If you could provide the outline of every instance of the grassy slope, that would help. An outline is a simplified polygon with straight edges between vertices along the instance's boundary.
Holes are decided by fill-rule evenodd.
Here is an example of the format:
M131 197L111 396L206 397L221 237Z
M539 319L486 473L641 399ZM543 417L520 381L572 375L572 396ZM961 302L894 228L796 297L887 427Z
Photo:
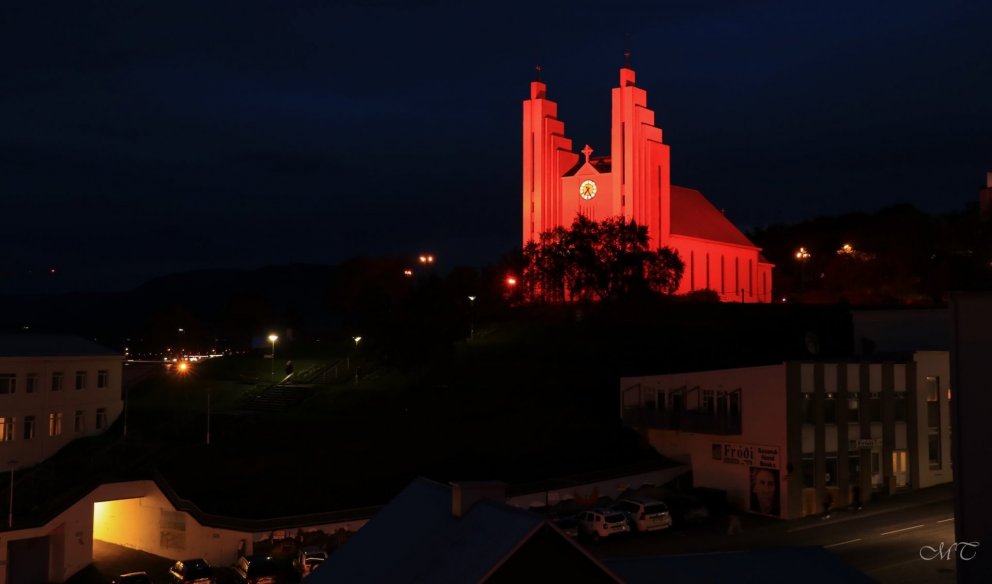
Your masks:
M312 362L339 362L340 383L323 383L303 406L277 414L238 413L239 397L263 387L272 364L255 356L222 359L203 364L185 379L165 375L130 392L129 441L123 445L111 435L77 442L48 466L73 473L125 476L127 469L160 468L181 496L195 501L204 511L242 517L271 517L382 504L418 474L438 480L499 479L516 485L578 474L665 463L619 420L617 391L619 376L775 362L800 356L806 331L817 330L826 352L844 345L847 331L835 310L794 311L787 307L669 305L658 309L584 308L580 318L574 307L523 314L496 324L480 323L473 341L426 347L364 345L358 357L365 372L358 386L344 373L343 351L316 354ZM205 447L206 389L211 388L212 445ZM312 363L287 347L299 373Z

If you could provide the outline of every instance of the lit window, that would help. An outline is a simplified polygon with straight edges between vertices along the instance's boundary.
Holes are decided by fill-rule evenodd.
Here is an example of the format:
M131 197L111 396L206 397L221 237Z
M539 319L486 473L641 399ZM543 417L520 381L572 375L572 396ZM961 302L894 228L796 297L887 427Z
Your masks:
M105 428L107 424L106 408L98 408L96 412L96 419L95 428L99 430Z
M26 378L26 389L25 389L27 393L34 393L37 388L37 381L38 375L33 373L29 373Z
M24 420L23 437L26 440L30 440L34 438L35 432L35 416L25 416Z
M75 433L81 433L85 432L85 416L84 411L77 410L75 413L74 428Z
M109 387L109 370L98 370L97 389L105 388Z
M51 391L62 391L63 376L63 372L55 372L52 374L51 385Z
M4 373L6 374L0 374L0 394L11 394L15 392L16 384L16 375L11 373L10 374Z
M62 431L62 421L63 417L62 413L51 413L49 419L49 436L57 436L61 435Z
M77 371L75 374L75 390L82 390L86 388L87 377L87 373L84 371Z
M0 442L8 442L14 439L14 417L0 417Z

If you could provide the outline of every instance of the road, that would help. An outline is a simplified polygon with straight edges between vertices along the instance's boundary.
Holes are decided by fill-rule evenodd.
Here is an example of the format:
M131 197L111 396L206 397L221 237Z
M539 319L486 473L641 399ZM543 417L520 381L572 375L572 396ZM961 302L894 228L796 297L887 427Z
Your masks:
M742 550L759 548L801 546L822 546L878 582L929 583L955 583L955 561L934 557L943 542L945 551L954 541L953 504L951 487L947 485L891 498L875 506L868 506L860 512L843 511L832 515L829 519L813 518L785 522L750 516L744 518L744 533L728 537L724 523L713 523L694 526L685 529L639 535L587 546L594 555L604 558ZM964 549L966 554L985 552L981 547Z

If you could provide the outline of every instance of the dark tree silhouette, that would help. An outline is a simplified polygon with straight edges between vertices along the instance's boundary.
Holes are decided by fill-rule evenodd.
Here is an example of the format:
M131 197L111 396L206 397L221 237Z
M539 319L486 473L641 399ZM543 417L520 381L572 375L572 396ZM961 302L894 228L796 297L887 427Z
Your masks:
M579 214L569 229L561 227L542 233L537 241L528 242L523 251L524 263L522 278L524 298L530 301L558 302L586 300L616 300L637 295L660 294L672 294L678 287L685 266L675 251L667 247L651 250L647 228L622 217L608 218L598 222Z

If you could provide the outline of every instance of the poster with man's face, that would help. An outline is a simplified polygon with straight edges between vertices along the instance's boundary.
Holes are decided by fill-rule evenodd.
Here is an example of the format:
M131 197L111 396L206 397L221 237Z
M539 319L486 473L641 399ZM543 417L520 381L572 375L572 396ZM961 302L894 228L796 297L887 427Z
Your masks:
M776 516L780 516L779 471L775 469L751 466L750 471L750 512Z

